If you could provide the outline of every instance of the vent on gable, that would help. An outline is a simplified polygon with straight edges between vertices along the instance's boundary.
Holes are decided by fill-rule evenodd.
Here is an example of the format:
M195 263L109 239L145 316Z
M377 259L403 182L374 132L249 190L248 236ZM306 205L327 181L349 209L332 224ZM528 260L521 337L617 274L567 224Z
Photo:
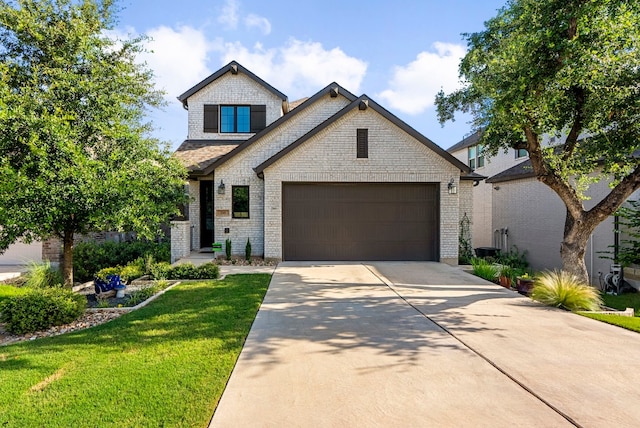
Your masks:
M357 129L357 158L368 158L368 129Z

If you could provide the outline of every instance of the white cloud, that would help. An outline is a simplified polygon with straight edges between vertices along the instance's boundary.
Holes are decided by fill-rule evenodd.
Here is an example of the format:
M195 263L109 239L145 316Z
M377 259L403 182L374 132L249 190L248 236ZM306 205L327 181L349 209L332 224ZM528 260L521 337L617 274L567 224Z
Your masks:
M260 44L256 44L251 50L239 42L227 43L220 47L222 63L226 63L234 59L280 90L287 94L292 99L311 95L334 80L351 92L358 93L362 81L366 73L367 63L362 60L348 55L338 47L327 50L318 42L303 42L292 38L283 46L278 48L266 49Z
M466 48L462 45L434 42L435 52L422 52L418 54L416 60L403 67L395 67L392 79L389 83L389 88L380 93L378 97L391 107L400 111L410 114L419 114L432 107L436 94L441 88L446 92L450 92L461 87L458 77L458 68L460 61L466 52Z
M146 47L151 51L141 57L155 73L157 86L166 91L168 99L174 101L175 97L211 73L207 65L207 55L212 46L201 31L188 26L182 26L176 29L163 26L148 30L147 34L151 39Z
M239 0L226 0L224 6L223 6L221 15L218 18L218 22L222 24L229 29L236 29L238 24L239 19L238 15L239 7Z
M267 35L271 33L271 25L270 21L266 18L254 14L250 14L244 19L245 25L248 29L255 28L261 31L263 35Z

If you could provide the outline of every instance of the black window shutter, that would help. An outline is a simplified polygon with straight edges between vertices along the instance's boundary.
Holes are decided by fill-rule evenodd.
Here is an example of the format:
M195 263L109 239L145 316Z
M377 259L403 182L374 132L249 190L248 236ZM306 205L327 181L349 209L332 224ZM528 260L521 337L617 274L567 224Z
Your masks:
M266 105L251 105L250 122L250 132L254 133L258 132L266 127Z
M204 132L211 133L218 133L218 105L204 105Z
M357 129L357 158L368 158L368 129Z

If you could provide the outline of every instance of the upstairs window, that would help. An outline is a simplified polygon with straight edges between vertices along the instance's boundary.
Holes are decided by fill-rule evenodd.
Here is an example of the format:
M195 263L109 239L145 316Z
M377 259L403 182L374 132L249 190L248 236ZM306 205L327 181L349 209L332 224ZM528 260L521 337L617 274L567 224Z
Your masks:
M526 157L528 156L528 152L527 150L522 148L517 148L519 149L515 149L515 158L517 159L521 158Z
M482 144L478 144L468 148L468 164L471 169L474 170L477 168L480 168L484 166L484 149Z
M204 107L204 123L203 132L208 133L254 133L258 132L266 127L266 105L210 105L206 104Z
M250 106L221 106L220 121L220 133L250 133Z
M357 158L368 158L368 129L357 129Z

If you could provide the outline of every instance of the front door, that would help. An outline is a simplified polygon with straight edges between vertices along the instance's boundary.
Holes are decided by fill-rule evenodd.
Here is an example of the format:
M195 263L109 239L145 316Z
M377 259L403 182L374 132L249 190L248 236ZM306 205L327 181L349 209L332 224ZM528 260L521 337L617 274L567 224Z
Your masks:
M211 247L214 241L214 181L200 181L200 212L201 226L200 247Z

